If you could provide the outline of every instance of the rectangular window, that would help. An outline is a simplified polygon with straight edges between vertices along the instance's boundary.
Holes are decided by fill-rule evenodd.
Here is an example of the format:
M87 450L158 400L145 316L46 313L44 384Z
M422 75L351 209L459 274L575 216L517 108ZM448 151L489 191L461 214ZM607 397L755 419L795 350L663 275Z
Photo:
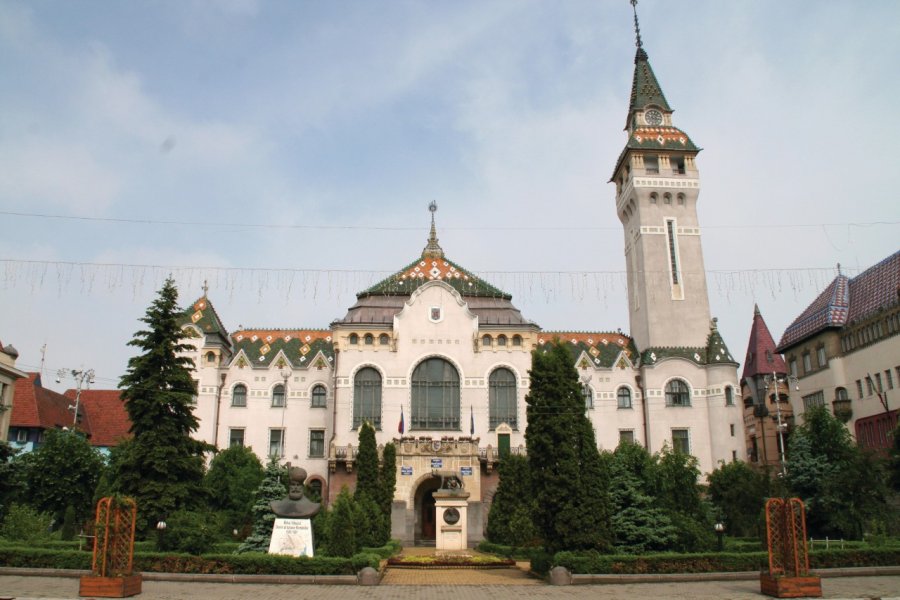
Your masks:
M690 454L690 448L689 429L672 429L672 445L675 452L686 454Z
M807 352L802 355L804 374L811 372L812 368L811 355Z
M758 461L758 441L755 436L751 438L750 459L753 463Z
M229 430L229 447L240 446L244 446L244 436L245 430L242 428L233 428Z
M885 378L888 390L894 389L893 379L891 371L889 369L884 371Z
M798 373L797 362L795 358L791 358L789 361L789 367L791 376L796 377L798 376Z
M802 397L804 405L804 410L809 410L813 408L821 407L825 407L824 393L823 391L819 391L812 394L807 395Z
M876 391L881 392L883 391L881 375L880 373L876 373L875 376L875 385Z
M672 167L672 173L678 175L685 175L685 161L684 157L679 156L675 156L670 158L670 163Z
M634 431L632 430L619 430L619 444L626 443L635 443Z
M856 384L859 398L862 399L863 397L863 392L862 381L860 380L856 380Z
M314 458L320 458L325 456L325 430L310 430L309 435L309 457Z
M675 221L669 218L666 222L668 247L669 253L671 276L671 283L676 286L679 284L679 272L677 254L677 243L676 236Z
M284 456L284 429L271 429L269 437L269 457L280 457Z
M870 376L866 376L867 395L873 395L874 391L873 382Z
M734 437L735 435L735 426L734 424L730 424L730 433L731 437Z
M645 172L648 174L659 174L659 160L658 156L652 155L644 155L644 162Z
M19 443L23 443L23 444L27 442L27 430L23 429L18 429L17 434L16 441Z
M819 367L825 367L827 363L827 359L826 352L824 347L817 348L817 361Z

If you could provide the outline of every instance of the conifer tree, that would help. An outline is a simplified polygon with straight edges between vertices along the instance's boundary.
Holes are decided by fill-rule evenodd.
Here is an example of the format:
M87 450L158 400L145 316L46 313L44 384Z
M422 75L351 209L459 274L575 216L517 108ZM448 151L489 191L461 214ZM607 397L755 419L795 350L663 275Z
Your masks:
M345 486L336 499L333 506L328 519L329 530L328 535L328 554L332 556L350 557L359 549L355 524L355 508L353 498Z
M358 449L356 460L357 477L354 498L358 499L365 494L370 500L380 497L378 487L378 476L379 472L378 457L374 428L366 421L361 426L358 433Z
M491 505L487 527L488 538L495 543L517 546L522 546L534 541L538 537L533 521L533 514L536 508L531 487L531 478L527 459L523 456L511 455L502 459L498 469L499 483Z
M129 360L126 374L122 377L119 386L131 424L133 439L129 452L123 457L116 478L120 491L136 499L140 528L144 529L178 510L195 507L203 500L201 484L204 473L203 453L212 447L191 437L198 427L198 420L192 411L192 398L196 392L191 374L193 361L181 353L191 348L182 341L185 336L179 325L180 310L177 303L178 294L173 280L168 278L141 320L147 327L137 332L129 344L142 352Z
M238 549L237 553L252 552L267 552L270 544L274 522L276 517L270 506L271 501L283 499L287 493L287 488L284 481L286 473L286 469L278 464L277 460L272 456L267 464L264 477L256 492L255 501L252 509L253 521L252 533L247 537Z
M558 340L533 353L530 390L526 398L528 427L525 434L535 502L535 524L548 551L590 549L605 550L610 543L609 516L607 509L606 476L602 468L591 425L586 416L580 385L571 354Z
M380 480L379 485L380 496L378 500L379 505L385 517L384 521L385 527L381 537L385 543L390 540L391 534L391 527L392 507L396 484L396 446L390 441L384 448L382 454L382 464L379 476Z

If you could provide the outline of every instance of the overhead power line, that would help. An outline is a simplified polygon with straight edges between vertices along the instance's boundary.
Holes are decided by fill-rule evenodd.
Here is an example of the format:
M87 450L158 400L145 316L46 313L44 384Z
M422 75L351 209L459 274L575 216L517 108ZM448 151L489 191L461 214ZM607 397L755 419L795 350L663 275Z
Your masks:
M207 221L188 221L145 218L124 218L70 215L8 211L0 211L0 215L17 217L122 224L211 227L222 228L233 228L237 227L261 229L309 230L398 231L422 231L422 226L333 225L317 224L253 223L244 222L240 223ZM858 227L893 226L900 225L900 221L872 221L866 222L820 223L748 224L734 224L706 225L703 229L778 229L840 227ZM621 231L621 226L579 226L561 225L521 226L486 225L457 227L447 226L440 227L442 231Z

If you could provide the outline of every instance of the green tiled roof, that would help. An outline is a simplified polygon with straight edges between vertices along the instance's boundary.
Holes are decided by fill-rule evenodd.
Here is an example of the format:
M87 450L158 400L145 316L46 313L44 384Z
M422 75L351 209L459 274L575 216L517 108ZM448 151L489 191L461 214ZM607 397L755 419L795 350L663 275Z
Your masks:
M617 360L623 351L633 364L638 354L632 338L619 333L607 332L594 333L576 332L541 332L538 337L538 344L537 351L544 352L546 343L558 338L568 350L572 356L573 361L585 354L589 357L594 367L605 368L611 368L617 365Z
M651 104L655 105L667 111L671 111L659 84L649 63L648 54L640 47L635 57L635 65L629 111L629 116L636 110Z
M465 297L486 297L511 299L511 295L495 287L453 262L445 258L423 256L402 269L366 290L357 294L358 298L380 295L399 295L408 296L419 287L431 281L444 281Z
M327 330L245 330L235 333L232 337L235 353L234 364L239 364L246 355L247 366L269 368L274 360L277 367L279 352L283 352L287 360L292 368L324 367L333 365L334 348L331 339L331 332ZM317 364L320 351L324 355L323 364Z
M666 358L682 358L693 362L699 365L728 364L737 364L736 360L732 357L725 343L717 329L713 328L708 336L706 347L653 347L645 349L641 354L641 363L647 365L653 365Z
M226 339L228 335L227 331L218 316L212 304L206 296L202 296L183 312L179 322L181 326L192 323L207 335L212 335L217 334Z

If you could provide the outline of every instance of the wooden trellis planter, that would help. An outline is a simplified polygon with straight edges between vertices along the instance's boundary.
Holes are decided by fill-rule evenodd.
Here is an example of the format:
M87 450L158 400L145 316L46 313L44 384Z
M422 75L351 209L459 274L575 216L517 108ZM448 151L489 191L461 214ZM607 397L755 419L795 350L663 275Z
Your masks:
M95 533L92 566L92 575L81 576L79 596L108 597L120 598L132 596L141 593L142 578L140 573L133 573L133 555L136 513L136 503L130 498L118 499L111 497L105 497L98 502L96 512Z
M806 541L806 526L804 505L799 498L770 498L766 504L766 519L769 566L768 571L760 574L761 593L778 598L822 597L821 582L819 577L809 573L808 547Z

